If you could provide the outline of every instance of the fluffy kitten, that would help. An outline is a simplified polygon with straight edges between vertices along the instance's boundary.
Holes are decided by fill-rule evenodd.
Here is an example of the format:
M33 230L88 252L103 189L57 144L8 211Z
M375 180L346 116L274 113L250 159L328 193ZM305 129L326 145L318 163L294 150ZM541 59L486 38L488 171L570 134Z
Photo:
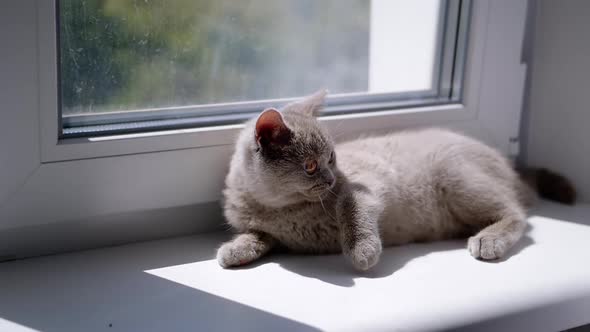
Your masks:
M476 140L443 129L429 129L401 132L379 137L360 139L335 146L327 132L315 118L323 103L325 92L321 91L301 101L288 105L283 110L267 109L257 118L247 123L238 140L226 183L224 208L227 221L240 234L219 248L217 258L220 266L229 267L250 263L278 246L300 253L344 253L358 270L367 270L378 262L382 247L418 241L430 241L471 236L466 247L474 258L489 260L500 258L520 239L526 226L525 208L531 195L509 163L498 152ZM571 187L565 180L565 187Z

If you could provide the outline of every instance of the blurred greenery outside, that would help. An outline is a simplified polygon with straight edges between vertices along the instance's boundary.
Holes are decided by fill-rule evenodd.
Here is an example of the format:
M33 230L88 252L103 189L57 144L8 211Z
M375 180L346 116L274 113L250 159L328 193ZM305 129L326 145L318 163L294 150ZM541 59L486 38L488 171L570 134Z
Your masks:
M369 26L370 0L96 0L59 0L60 69L62 110L65 115L72 114L219 103L302 96L324 87L335 93L360 92L368 88Z

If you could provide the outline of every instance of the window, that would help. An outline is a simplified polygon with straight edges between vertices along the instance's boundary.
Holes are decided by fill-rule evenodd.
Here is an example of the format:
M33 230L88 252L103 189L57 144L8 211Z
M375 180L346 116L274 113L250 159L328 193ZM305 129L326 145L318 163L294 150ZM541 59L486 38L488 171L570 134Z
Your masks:
M460 101L463 61L466 41L468 1L452 0L405 1L401 0L258 0L244 1L220 0L179 1L61 0L57 1L61 130L62 138L237 123L251 117L265 107L279 105L324 87L331 91L326 113L333 114L450 103Z
M240 124L216 126L202 114L207 112L241 121L237 115L252 116L265 101L236 101L235 107L194 100L182 107L177 98L170 109L145 111L149 105L125 106L107 111L73 109L69 114L58 98L62 90L58 48L64 36L60 31L64 21L60 14L65 0L39 0L35 1L14 1L0 10L0 58L0 101L0 131L4 136L0 144L7 157L0 164L3 176L0 191L0 227L6 234L3 244L5 256L25 256L181 234L204 230L221 222L218 199L222 189L235 137L241 129ZM423 38L398 38L406 32L416 36L417 30L402 27L414 21L408 11L386 11L389 2L407 5L428 1L370 1L371 20L369 38L369 65L378 63L400 73L392 75L383 70L373 72L382 75L389 90L374 90L374 85L355 93L332 90L327 109L329 115L320 119L328 130L340 139L420 126L445 126L468 133L507 154L513 146L509 140L519 135L519 122L527 63L521 60L528 0L438 2L437 42L430 44L435 50L430 69L439 68L441 73L431 78L420 64L410 67L411 61L432 53ZM432 83L432 90L407 92L394 89L394 83L405 84L413 77L403 74L412 70ZM153 125L139 128L139 133L103 135L101 129L143 124L153 120ZM370 47L378 45L385 48L389 39L397 39L395 53L382 55L383 63L370 59L378 53ZM196 121L184 128L157 131L160 121ZM409 49L413 42L417 51L412 55L397 51ZM467 36L463 31L469 20L467 51L462 54ZM17 241L24 238L37 238L43 233L43 241ZM314 85L296 94L303 94L317 89ZM85 118L87 122L74 123L75 117ZM285 96L265 96L255 98L281 98ZM418 8L412 16L421 15ZM419 26L425 28L425 17ZM418 107L405 108L404 103ZM385 40L377 45L373 40ZM337 15L334 8L329 14Z

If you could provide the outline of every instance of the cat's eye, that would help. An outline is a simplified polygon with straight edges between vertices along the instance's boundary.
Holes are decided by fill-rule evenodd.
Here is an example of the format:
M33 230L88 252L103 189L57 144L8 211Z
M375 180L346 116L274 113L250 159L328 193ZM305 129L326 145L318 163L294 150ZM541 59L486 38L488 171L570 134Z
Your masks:
M333 164L335 160L335 153L333 150L330 155L329 164Z
M304 163L304 168L305 172L309 175L313 175L316 171L318 167L318 164L316 160L309 160Z

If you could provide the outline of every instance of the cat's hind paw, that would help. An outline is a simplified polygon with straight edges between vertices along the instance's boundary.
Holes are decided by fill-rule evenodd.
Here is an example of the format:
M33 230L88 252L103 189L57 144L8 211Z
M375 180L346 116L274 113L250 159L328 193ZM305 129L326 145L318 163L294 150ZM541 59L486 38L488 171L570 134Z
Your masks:
M477 235L469 238L467 247L470 253L474 258L484 260L494 260L503 257L506 252L509 248L507 242L501 236L493 235Z

